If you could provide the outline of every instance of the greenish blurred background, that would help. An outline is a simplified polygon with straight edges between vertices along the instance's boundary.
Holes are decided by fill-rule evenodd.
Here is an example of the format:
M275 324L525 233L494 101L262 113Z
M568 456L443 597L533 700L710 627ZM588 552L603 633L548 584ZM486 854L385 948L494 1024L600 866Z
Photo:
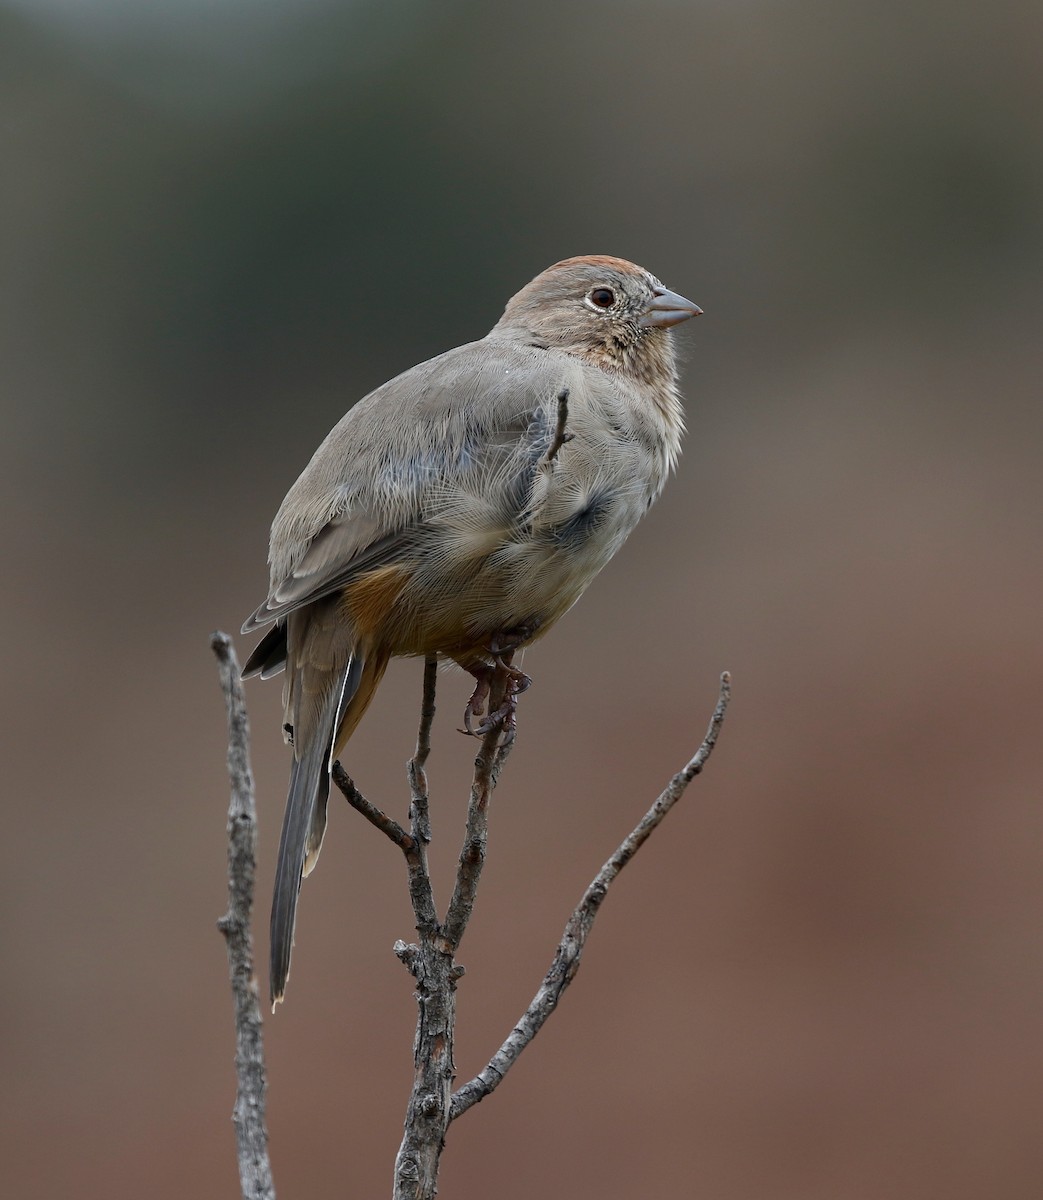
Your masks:
M224 905L224 715L206 635L237 626L266 593L266 529L282 496L328 428L362 393L415 362L487 331L511 293L555 259L584 252L628 256L701 304L707 315L679 330L690 431L678 476L631 542L552 637L529 652L519 743L495 799L490 856L463 958L457 1064L462 1079L479 1070L528 1001L588 878L702 736L722 667L734 672L736 700L711 769L616 886L568 998L499 1093L451 1129L441 1183L445 1197L702 1197L825 1200L1036 1198L1043 1169L1041 904L1043 173L1042 8L1022 1L641 0L377 2L10 0L0 4L0 475L6 641L0 1124L3 1193L17 1197L234 1196L232 1017L216 920ZM271 1145L280 1194L315 1198L387 1194L411 1073L412 983L389 949L411 930L401 862L354 814L335 808L320 870L305 884L289 1000L269 1024ZM422 671L395 665L345 763L367 793L401 816ZM468 682L444 675L433 774L437 881L445 902L472 748L455 733ZM266 956L266 909L286 777L277 684L250 685L263 844L258 952Z

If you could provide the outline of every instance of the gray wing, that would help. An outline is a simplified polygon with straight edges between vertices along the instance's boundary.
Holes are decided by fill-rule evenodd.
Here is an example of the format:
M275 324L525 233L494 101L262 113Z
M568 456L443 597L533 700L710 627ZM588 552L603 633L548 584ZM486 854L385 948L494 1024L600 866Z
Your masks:
M452 486L482 490L486 502L521 516L529 502L535 469L553 437L563 370L559 356L506 342L483 341L458 348L409 370L360 401L331 432L287 496L273 525L271 549L272 579L268 598L242 625L247 633L342 589L361 572L389 563L410 550ZM247 665L253 673L275 674L281 666L276 630L260 643Z
M392 560L407 543L403 530L381 534L381 522L371 514L349 513L329 522L321 528L290 575L273 588L268 598L243 624L242 633L248 633L273 621L281 621L291 612L340 590L359 572Z

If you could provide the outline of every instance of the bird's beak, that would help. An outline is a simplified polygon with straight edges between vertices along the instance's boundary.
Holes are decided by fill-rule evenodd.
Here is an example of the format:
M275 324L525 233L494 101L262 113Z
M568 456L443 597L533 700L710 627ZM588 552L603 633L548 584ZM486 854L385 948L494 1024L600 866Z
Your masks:
M654 297L640 318L639 323L642 327L670 327L702 313L702 309L691 301L661 286L655 289Z

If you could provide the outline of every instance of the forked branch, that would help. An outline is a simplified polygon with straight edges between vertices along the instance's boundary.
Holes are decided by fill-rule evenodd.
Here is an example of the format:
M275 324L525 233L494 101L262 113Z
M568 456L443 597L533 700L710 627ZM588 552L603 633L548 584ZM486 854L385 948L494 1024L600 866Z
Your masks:
M568 922L550 968L534 998L502 1046L478 1075L455 1092L451 1102L450 1121L454 1120L495 1089L521 1053L529 1044L554 1010L562 994L577 973L584 945L610 885L680 798L694 777L701 772L715 746L730 698L730 675L726 672L721 675L718 701L702 744L687 765L674 776L642 819L606 862L590 884Z
M414 1048L415 1075L394 1175L394 1200L434 1200L439 1161L449 1123L493 1091L548 1018L578 969L583 948L609 886L702 770L714 748L730 698L730 676L721 675L719 698L705 737L696 754L669 783L646 814L596 875L570 918L548 973L528 1008L490 1062L477 1076L452 1093L456 984L463 971L454 958L470 919L486 854L490 799L514 739L513 708L507 704L501 727L491 726L483 735L475 763L466 824L453 893L444 920L439 920L428 864L431 831L426 763L430 751L437 667L433 658L425 664L423 701L416 750L408 765L410 808L408 829L366 799L337 762L332 778L351 805L404 853L418 944L395 943L395 952L415 978L418 1016ZM256 824L245 709L234 650L226 634L211 637L229 710L229 768L232 780L232 800L229 815L229 912L218 922L227 940L236 1014L238 1091L235 1114L242 1194L246 1200L274 1200L264 1118L265 1080L259 999L253 971L250 924L255 866ZM498 660L490 680L489 713L499 710L517 678L508 661ZM566 431L568 392L561 392L558 423L547 467L569 437Z
M436 662L428 659L425 667L424 694L416 750L409 764L411 833L363 797L352 780L336 764L333 779L350 803L404 852L419 943L396 942L394 951L416 980L418 1014L414 1048L414 1082L406 1113L403 1138L395 1163L394 1192L395 1200L429 1200L435 1196L439 1161L450 1116L455 1020L455 988L464 970L455 964L454 955L470 919L486 851L489 801L513 740L513 728L493 723L483 736L475 762L463 848L460 853L456 883L444 922L438 920L427 860L427 847L431 837L426 768L435 703ZM502 706L512 679L510 667L498 662L490 677L489 711L494 713Z

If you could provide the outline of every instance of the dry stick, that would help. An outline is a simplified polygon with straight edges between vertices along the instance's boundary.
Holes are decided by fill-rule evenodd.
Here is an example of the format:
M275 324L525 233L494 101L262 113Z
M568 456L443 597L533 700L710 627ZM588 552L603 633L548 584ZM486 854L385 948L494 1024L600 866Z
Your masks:
M456 888L444 923L426 927L418 920L419 946L397 942L394 950L416 979L418 1012L414 1051L414 1082L406 1112L403 1139L395 1160L394 1200L433 1200L436 1194L439 1162L449 1121L454 1070L453 1047L456 1013L456 984L464 969L454 963L454 954L469 918L485 853L489 799L509 748L509 737L500 746L501 728L495 727L485 734L475 761L464 846L461 852ZM416 752L409 768L413 826L426 877L427 809L428 794L424 764L430 744L430 727L434 706L434 664L429 660L425 676L425 696ZM508 668L499 665L493 676L488 705L491 713L503 703L511 677Z
M427 846L430 841L427 782L424 766L430 752L437 672L437 659L427 659L425 665L423 702L416 750L408 765L411 800L410 810L412 833L407 832L401 825L364 797L338 761L333 764L332 780L352 806L403 851L408 869L410 895L418 932L421 936L433 934L439 927L427 859Z
M428 865L427 848L431 840L428 784L425 768L431 747L431 732L434 719L437 677L437 658L431 657L425 660L422 706L416 748L407 768L411 799L410 814L412 835L415 845L415 860L408 859L410 896L418 933L421 937L432 936L438 928L438 917Z
M275 1193L267 1147L268 1138L265 1120L266 1077L259 996L253 969L251 918L256 864L257 829L253 779L249 759L249 729L238 663L230 637L216 631L209 642L219 664L220 683L226 700L229 727L228 768L231 784L228 824L229 908L217 923L226 941L235 1012L237 1095L233 1112L241 1190L243 1200L274 1200Z
M721 675L719 698L706 735L694 757L669 783L643 818L604 865L590 885L569 920L551 966L535 997L501 1047L482 1071L453 1094L450 1112L451 1122L492 1092L553 1011L565 989L576 975L586 940L609 886L682 795L693 778L700 773L714 748L730 698L730 675L726 672Z
M452 1094L456 982L464 971L452 960L471 915L486 848L489 800L514 739L510 733L493 727L484 737L475 762L466 829L453 897L444 923L438 924L427 860L427 845L430 840L426 762L434 713L436 662L426 661L424 695L416 750L409 764L411 834L364 798L337 763L333 779L352 805L404 851L420 945L396 942L395 953L417 979L418 1022L414 1046L414 1083L407 1110L403 1139L395 1162L394 1200L434 1200L439 1161L449 1123L494 1090L515 1060L540 1029L576 973L585 941L609 886L701 770L714 748L730 697L730 676L722 673L719 697L706 737L693 759L674 777L647 814L598 873L568 923L557 954L538 993L500 1050L479 1075ZM510 682L510 671L501 665L493 677L489 711L501 706ZM559 427L553 452L560 448L567 411L567 392L559 396Z
M408 765L408 772L411 794L411 817L415 837L426 844L430 842L429 811L429 795L425 767L431 748L431 732L434 718L437 676L437 659L432 657L425 660L422 707L416 750Z
M354 782L346 773L338 759L333 765L331 776L333 781L345 797L350 805L401 849L407 857L416 849L414 840L401 825L364 797Z
M456 884L442 929L442 934L446 948L451 954L458 948L470 919L485 858L488 835L488 804L514 740L513 729L495 725L484 735L476 760L470 794L464 841L460 852ZM494 713L504 702L510 680L510 671L503 666L497 665L492 681L487 711Z
M419 944L396 942L393 950L415 978L418 1015L414 1051L414 1082L406 1112L403 1139L396 1157L393 1194L396 1200L434 1200L439 1160L449 1119L449 1107L454 1074L452 1049L455 1024L455 984L462 972L453 962L452 950L445 945L437 915L426 850L430 841L429 798L425 766L431 747L431 729L434 717L437 665L435 658L426 660L423 697L416 749L409 765L411 834L363 797L337 763L332 777L349 802L403 851L407 866L410 892Z

